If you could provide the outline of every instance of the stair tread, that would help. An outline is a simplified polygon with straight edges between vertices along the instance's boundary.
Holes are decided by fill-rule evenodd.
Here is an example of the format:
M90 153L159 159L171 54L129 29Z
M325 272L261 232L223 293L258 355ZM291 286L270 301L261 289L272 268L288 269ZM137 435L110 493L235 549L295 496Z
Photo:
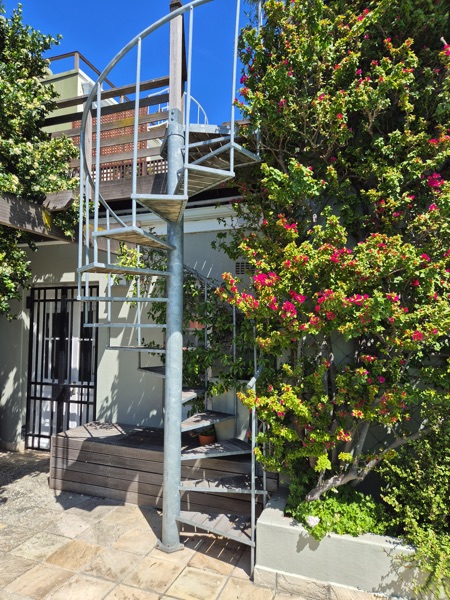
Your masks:
M208 410L203 412L194 414L183 421L181 425L181 431L189 431L202 428L217 423L235 418L236 415L217 411L212 411Z
M246 516L218 513L207 513L199 512L181 511L176 520L180 523L193 526L210 532L245 544L251 546L255 545L251 538L251 524L250 517Z
M237 438L226 440L202 446L191 445L183 449L181 457L181 461L208 458L213 458L236 455L251 454L251 445Z
M166 250L174 248L161 238L146 232L137 226L128 226L115 229L97 231L92 233L92 237L105 237L116 240L118 241L159 248Z
M147 275L168 277L170 273L166 272L143 268L128 267L116 264L106 263L97 263L99 262L87 264L77 270L81 273L84 272L101 273L137 275Z
M250 475L231 476L218 478L205 479L187 480L181 482L180 491L194 491L214 493L234 493L251 494L252 490ZM262 479L258 477L255 480L255 489L257 494L262 494L267 493L263 490Z
M152 211L163 219L169 222L178 222L182 219L188 198L187 196L179 195L163 197L162 195L142 194L133 195L139 203Z

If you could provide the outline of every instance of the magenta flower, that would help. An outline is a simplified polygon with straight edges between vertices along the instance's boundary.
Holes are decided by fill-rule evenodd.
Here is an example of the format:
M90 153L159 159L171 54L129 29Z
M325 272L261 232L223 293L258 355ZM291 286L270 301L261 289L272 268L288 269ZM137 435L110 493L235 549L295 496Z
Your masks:
M417 330L412 334L412 339L415 341L419 341L423 340L423 333Z

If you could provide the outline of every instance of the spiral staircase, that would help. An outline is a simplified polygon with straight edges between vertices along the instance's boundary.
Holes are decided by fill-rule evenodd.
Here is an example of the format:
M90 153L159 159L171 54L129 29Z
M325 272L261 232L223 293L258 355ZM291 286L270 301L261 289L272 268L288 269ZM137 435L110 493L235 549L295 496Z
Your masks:
M236 411L232 414L208 410L182 421L182 404L196 398L197 390L184 390L182 384L182 359L183 215L190 197L232 179L236 168L258 162L258 155L240 145L232 108L230 125L191 124L191 80L194 31L194 15L199 8L212 0L194 0L183 7L179 1L171 2L171 12L136 36L114 57L95 83L85 105L81 126L80 209L78 284L78 296L81 301L105 303L105 320L89 326L108 329L109 348L140 353L165 354L165 366L143 368L165 378L163 528L160 548L169 553L182 547L179 540L179 525L185 524L233 539L251 546L253 565L255 542L255 498L257 494L266 495L265 488L258 485L253 449L256 432L256 417L252 417L252 443L235 438L202 447L191 447L182 451L181 432L203 428L207 425L236 418ZM118 214L103 197L100 177L102 146L101 125L108 108L102 97L102 84L116 65L134 53L136 79L134 87L133 126L130 197L127 206L128 215ZM141 190L138 174L142 145L140 118L147 110L146 96L141 88L144 41L153 33L166 25L170 27L169 108L165 134L161 141L160 155L167 161L167 168L157 190ZM241 479L180 482L181 461L249 454L252 462L251 473ZM189 492L251 494L251 519L221 514L193 513L180 510L180 493ZM114 321L113 315L118 312L114 306L129 302L131 297L115 294L114 287L118 280L133 280L136 316L133 322ZM144 312L145 302L167 303L167 323L163 325L146 322ZM157 235L144 229L139 222L139 215L144 207L166 224L166 235ZM141 251L149 248L164 252L167 257L166 268L141 268L140 261ZM91 273L107 275L106 293L96 296L90 294L89 277ZM164 345L150 347L143 343L143 331L148 329L164 329ZM124 244L135 251L136 264L125 267L117 258L119 244ZM167 296L158 298L149 297L147 290L148 283L162 278L166 281ZM185 102L183 102L183 18L189 16L186 53ZM237 38L240 4L237 0L236 14L233 86L236 79ZM133 342L128 335L118 339L113 333L119 329L133 332ZM93 137L92 122L96 137L92 164L89 144ZM255 386L256 372L248 386ZM166 97L164 89L161 93L161 103ZM151 88L151 83L146 82L145 89Z

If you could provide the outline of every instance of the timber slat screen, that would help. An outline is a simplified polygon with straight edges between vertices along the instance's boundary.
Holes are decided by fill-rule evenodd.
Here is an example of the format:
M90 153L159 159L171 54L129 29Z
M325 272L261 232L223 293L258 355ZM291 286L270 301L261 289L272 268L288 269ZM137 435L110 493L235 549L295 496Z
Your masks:
M131 178L132 171L134 118L134 102L124 101L125 95L135 93L132 85L102 91L102 100L109 103L102 108L100 154L100 182L117 181ZM138 125L138 177L167 173L167 161L161 157L161 145L164 137L168 115L167 107L168 95L164 90L141 99L140 103ZM80 109L87 96L78 97L62 100L57 103L57 109L74 109L68 113L48 118L44 125L53 137L68 136L78 148L80 141L80 121L82 114ZM168 84L168 77L141 82L141 92L158 89ZM93 116L92 157L95 158L96 130L95 112ZM73 160L70 165L74 172L78 172L80 164L79 160ZM68 127L63 131L59 130L65 123ZM95 181L96 174L94 170L91 174ZM117 96L121 98L121 102L116 101Z
M163 462L163 429L148 429L140 430L132 427L106 423L91 423L52 437L50 473L50 487L56 490L69 491L102 497L135 504L162 508ZM245 457L234 459L228 458L195 460L183 462L181 475L183 480L195 480L237 476L250 473L250 460ZM245 515L250 514L250 499L246 496L229 493L206 494L201 492L183 492L181 503L182 510L201 511L213 510ZM274 490L277 485L276 476L271 474L268 478L269 490ZM192 441L187 434L182 440L185 445ZM262 503L257 504L258 515L262 508Z

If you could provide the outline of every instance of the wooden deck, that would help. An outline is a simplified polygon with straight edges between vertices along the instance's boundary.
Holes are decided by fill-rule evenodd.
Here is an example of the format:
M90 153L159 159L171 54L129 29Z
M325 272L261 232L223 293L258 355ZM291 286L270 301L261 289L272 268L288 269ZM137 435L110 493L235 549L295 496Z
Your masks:
M50 485L52 489L76 492L146 506L162 508L163 472L163 429L139 428L117 424L93 422L52 437L50 469ZM250 474L250 458L245 456L183 460L180 476L184 482L225 477L230 478ZM227 512L244 515L250 514L250 498L248 494L221 493L207 494L202 492L186 491L181 496L181 510ZM187 434L182 435L183 448L195 447L197 443ZM268 478L268 487L272 492L277 486L276 476L271 474ZM258 498L257 515L262 508L262 498Z

